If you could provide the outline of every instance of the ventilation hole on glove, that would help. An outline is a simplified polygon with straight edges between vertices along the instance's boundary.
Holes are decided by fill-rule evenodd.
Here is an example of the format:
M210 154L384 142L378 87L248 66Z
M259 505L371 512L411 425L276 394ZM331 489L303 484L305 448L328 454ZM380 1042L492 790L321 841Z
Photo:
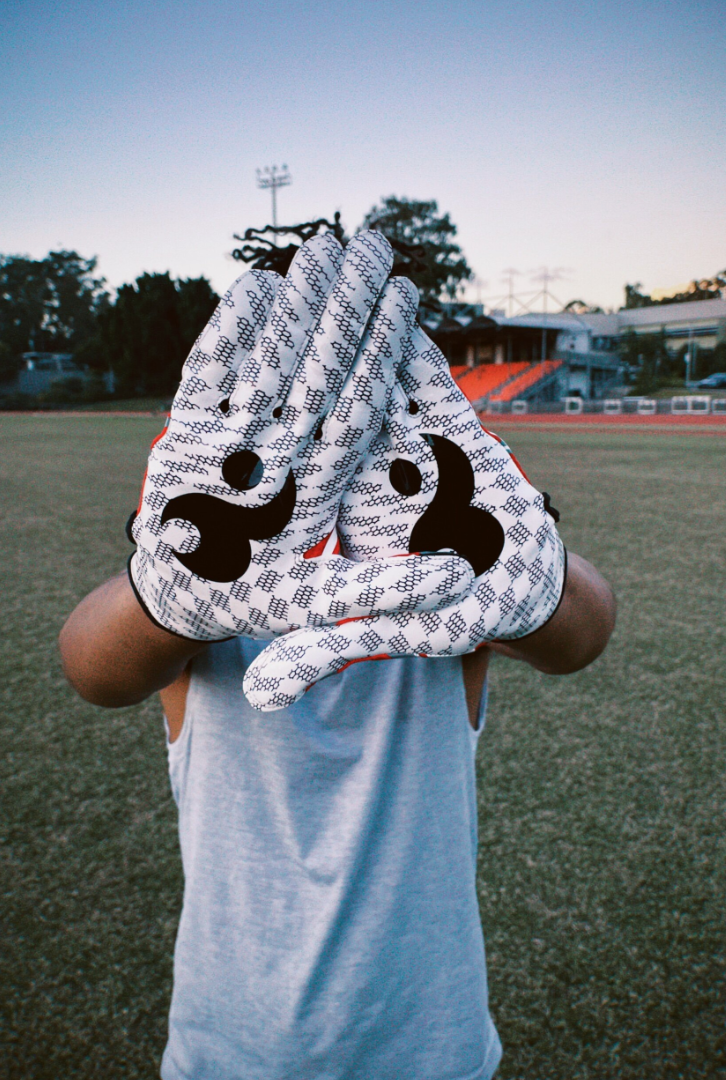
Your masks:
M229 414L230 408L230 398L226 398L219 402L218 409L225 415Z
M277 406L272 413L273 418L278 419L281 417L283 411L281 406Z
M412 496L419 493L422 482L421 474L415 463L398 457L392 464L389 470L389 479L392 486L398 493L404 496Z
M222 474L224 479L229 485L237 490L248 490L258 485L262 478L264 470L263 462L254 452L247 450L241 450L233 453L227 457L222 466Z
M323 421L321 421L318 426L315 432L314 437L314 441L321 441L323 434Z
M408 407L408 411L410 415L415 415L419 412L419 408L418 404L414 401L410 401Z

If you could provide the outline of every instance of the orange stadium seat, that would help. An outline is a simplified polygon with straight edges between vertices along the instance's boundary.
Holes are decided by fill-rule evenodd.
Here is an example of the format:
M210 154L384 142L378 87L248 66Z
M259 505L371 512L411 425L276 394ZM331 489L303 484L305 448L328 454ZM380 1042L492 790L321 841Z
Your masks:
M453 378L458 381L464 374L471 370L467 365L451 365L450 370Z
M523 365L525 370L499 391L491 396L490 401L508 402L517 398L525 391L529 389L543 378L549 375L561 365L562 361L547 360L533 365Z
M470 401L474 402L490 394L498 387L530 366L527 362L517 362L509 364L484 364L472 369L467 369L466 373L457 378L458 385Z

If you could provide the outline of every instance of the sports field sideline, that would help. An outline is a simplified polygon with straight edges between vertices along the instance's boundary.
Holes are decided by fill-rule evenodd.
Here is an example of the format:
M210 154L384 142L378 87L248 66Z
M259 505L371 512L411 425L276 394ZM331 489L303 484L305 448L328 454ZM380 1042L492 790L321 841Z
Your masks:
M530 416L484 420L506 438L535 484L550 491L567 545L595 562L613 583L619 596L619 621L611 646L591 670L554 680L499 658L492 666L489 724L480 744L480 900L488 952L492 1010L504 1043L503 1080L717 1077L726 1074L725 827L726 805L725 628L726 442L702 436L703 424L668 429L640 416L636 427ZM3 1043L0 1073L9 1078L154 1078L164 1040L174 932L181 899L181 878L158 702L108 713L79 702L63 682L54 642L64 616L87 590L124 566L129 550L122 527L136 503L148 445L162 424L157 417L26 415L0 416L3 608L1 766L4 949L0 961Z

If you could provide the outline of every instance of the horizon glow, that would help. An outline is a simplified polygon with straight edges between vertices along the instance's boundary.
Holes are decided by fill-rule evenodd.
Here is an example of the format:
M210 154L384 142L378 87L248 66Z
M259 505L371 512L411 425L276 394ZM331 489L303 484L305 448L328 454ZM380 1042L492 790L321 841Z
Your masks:
M9 0L0 14L2 119L0 126L0 252L38 257L62 246L99 259L99 270L113 288L149 270L185 277L207 276L219 292L245 269L231 260L232 234L270 221L270 194L256 187L255 169L287 163L294 183L278 193L278 218L284 224L340 212L349 233L385 194L437 200L459 228L458 240L479 281L468 287L467 298L488 300L507 291L502 272L510 266L520 271L514 292L534 291L537 267L566 268L550 289L563 303L576 297L606 308L621 306L624 283L641 282L646 293L714 274L726 264L726 210L723 153L726 142L726 7L721 0L628 3L429 2L278 3L216 3L163 0L151 8L135 0L98 5L82 0L62 8L41 0Z

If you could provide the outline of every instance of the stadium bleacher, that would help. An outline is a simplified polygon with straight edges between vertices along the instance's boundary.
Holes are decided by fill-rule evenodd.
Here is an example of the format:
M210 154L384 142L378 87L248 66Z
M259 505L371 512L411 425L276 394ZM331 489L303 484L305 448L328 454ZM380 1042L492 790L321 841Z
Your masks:
M527 364L520 365L525 369L509 382L496 392L491 394L490 401L495 402L507 402L517 399L525 392L533 387L536 383L552 374L564 362L559 360L546 360L531 365Z
M474 402L490 394L514 377L518 376L531 366L526 362L518 362L509 364L484 364L472 369L466 369L464 374L455 377L459 386L469 400ZM456 372L457 368L452 368L452 372Z

